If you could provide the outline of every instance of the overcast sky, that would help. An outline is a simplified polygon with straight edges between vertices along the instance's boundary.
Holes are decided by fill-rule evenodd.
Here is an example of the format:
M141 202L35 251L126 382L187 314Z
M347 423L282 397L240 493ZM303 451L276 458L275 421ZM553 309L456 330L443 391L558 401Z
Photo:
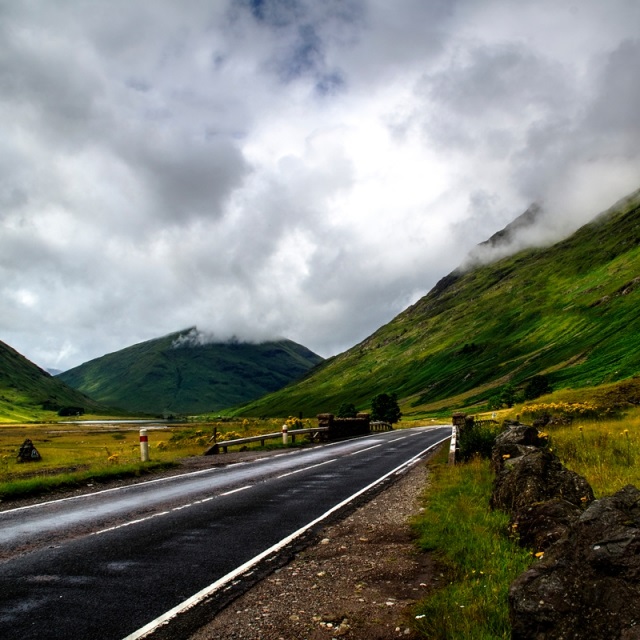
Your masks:
M65 369L110 352L193 325L222 339L288 337L327 357L351 347L419 298L462 261L471 248L510 222L536 200L549 214L531 240L565 235L640 185L640 2L634 0L127 0L0 0L0 338L42 367Z

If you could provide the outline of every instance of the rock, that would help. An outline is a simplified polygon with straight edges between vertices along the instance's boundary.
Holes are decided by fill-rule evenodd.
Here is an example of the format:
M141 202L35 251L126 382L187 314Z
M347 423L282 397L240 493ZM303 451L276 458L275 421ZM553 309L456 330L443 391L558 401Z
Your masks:
M508 593L513 640L563 639L624 640L640 639L640 490L630 485L613 495L593 502L568 528L567 534L548 549L543 558L513 582Z
M559 497L536 503L518 512L512 519L510 526L511 531L518 534L519 545L538 551L543 551L567 534L570 525L578 519L582 513L583 509Z
M496 446L508 444L525 445L529 445L538 447L546 445L546 439L540 436L540 432L534 427L528 425L517 423L510 423L507 428L496 437Z
M538 450L538 447L530 445L524 445L509 443L496 445L492 448L491 464L491 469L495 474L499 474L503 469L508 460L512 461L515 459Z
M497 474L502 470L505 461L511 459L530 453L536 449L547 445L547 437L534 427L518 423L504 423L507 425L505 430L496 437L495 445L492 450L491 465L493 471Z
M545 449L538 449L514 459L508 459L504 462L503 469L496 476L490 501L491 508L504 510L519 521L519 514L535 503L559 497L577 506L586 506L594 500L593 492L587 481L581 476L565 468L553 453Z

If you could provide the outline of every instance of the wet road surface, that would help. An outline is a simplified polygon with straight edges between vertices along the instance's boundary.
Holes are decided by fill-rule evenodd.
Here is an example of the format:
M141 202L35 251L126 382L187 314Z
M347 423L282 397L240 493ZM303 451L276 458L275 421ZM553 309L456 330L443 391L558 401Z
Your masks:
M172 609L179 608L195 594L206 589L315 520L450 435L450 427L399 430L211 469L2 512L0 521L0 637L27 639L98 638L106 640L143 636L137 631ZM180 638L177 624L166 637Z

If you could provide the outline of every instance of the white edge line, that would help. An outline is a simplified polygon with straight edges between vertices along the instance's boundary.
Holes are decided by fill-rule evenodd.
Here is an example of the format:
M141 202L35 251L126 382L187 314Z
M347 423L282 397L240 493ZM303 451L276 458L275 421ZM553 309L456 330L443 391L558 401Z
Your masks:
M405 467L416 463L420 457L452 436L448 435L420 452L413 457L333 507L317 518L251 559L173 608L124 638L123 640L138 640L153 632L180 614L185 612L199 604L216 591L252 568L266 557L282 549L304 533L364 493L368 491L392 475L397 473Z
M166 477L143 481L138 483L111 488L70 497L22 506L0 512L0 516L5 513L14 512L41 507L47 505L56 504L68 501L77 500L107 493L124 490L129 488L170 481L177 478L181 478L214 472L220 469L220 467L212 467L207 469L189 472Z

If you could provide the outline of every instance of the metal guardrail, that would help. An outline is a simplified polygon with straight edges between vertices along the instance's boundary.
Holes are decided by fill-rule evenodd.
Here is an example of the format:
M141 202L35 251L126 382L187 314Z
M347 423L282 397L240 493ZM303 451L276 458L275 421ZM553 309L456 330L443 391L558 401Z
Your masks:
M216 453L222 450L223 453L227 453L227 448L231 446L241 445L254 442L260 442L261 446L265 446L265 441L271 439L284 438L286 433L287 438L291 438L292 443L295 443L295 437L298 435L313 434L328 431L328 427L314 427L316 428L296 429L266 434L217 442L205 452L205 455Z

